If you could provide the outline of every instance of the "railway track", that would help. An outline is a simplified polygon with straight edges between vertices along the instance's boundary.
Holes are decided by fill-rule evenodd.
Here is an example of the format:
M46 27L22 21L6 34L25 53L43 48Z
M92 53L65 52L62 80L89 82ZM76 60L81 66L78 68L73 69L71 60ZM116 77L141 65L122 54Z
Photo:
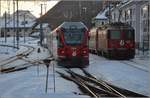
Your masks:
M63 73L57 71L58 74L60 74L60 76L68 80L72 81L78 85L80 90L85 94L90 96L93 97L97 98L102 97L124 97L122 98L131 97L147 97L145 96L140 94L127 90L114 86L100 79L97 79L92 75L83 69L81 69L85 75L84 76L74 72L69 69L66 70L66 72L70 75L67 75Z
M31 46L23 45L21 46L27 47L27 50L24 51L14 56L12 56L0 62L0 68L1 66L0 72L6 71L7 70L11 70L17 67L15 66L9 66L7 65L15 61L20 60L25 57L26 57L31 53L33 52L35 48Z
M39 64L44 64L43 61L44 60L36 60L32 61L23 59L28 63L26 63L17 65L12 67L6 68L0 71L3 73L8 73L22 70L29 68L27 67L35 66Z
M9 45L0 44L0 46L6 47L10 47L18 49L17 48L17 47Z

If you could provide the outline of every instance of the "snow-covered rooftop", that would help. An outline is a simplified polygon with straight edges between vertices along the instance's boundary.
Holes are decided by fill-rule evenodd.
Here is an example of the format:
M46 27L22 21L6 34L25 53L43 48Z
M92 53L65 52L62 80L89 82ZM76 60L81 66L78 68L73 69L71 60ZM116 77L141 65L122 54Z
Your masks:
M42 26L44 28L49 26L49 24L47 23L43 23ZM39 29L40 28L40 24L35 27L35 28Z
M28 11L26 10L20 10L18 11L19 17L18 21L19 19L18 26L19 27L32 27L33 25L36 21L35 22L36 18L36 17ZM12 13L8 19L7 17L7 22L6 27L13 28L15 23L15 27L17 27L17 16L15 11L13 14ZM5 16L1 17L0 22L1 20L0 27L4 28L5 26L5 17L3 17ZM14 18L14 14L15 16L15 21Z
M102 11L99 13L98 14L95 18L96 19L100 19L105 20L109 19L106 17L106 12L110 9L108 8L107 8L103 11Z

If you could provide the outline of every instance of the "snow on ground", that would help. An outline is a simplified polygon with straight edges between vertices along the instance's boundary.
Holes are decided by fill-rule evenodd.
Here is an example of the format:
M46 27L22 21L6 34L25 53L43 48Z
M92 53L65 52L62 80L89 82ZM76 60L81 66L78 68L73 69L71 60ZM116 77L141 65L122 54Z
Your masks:
M56 73L55 72L56 90L54 93L54 80L53 75L52 66L50 66L49 71L49 78L48 91L46 94L45 91L46 71L46 66L42 64L38 67L39 66L34 66L30 67L26 70L18 71L6 74L0 73L0 98L23 98L50 98L48 97L57 98L89 98L88 96L82 95L78 95L80 92L77 86L72 82L66 80L62 78ZM30 60L34 60L43 59L49 57L49 54L47 50L37 45L37 40L29 38L27 43L20 42L22 43L19 44L25 44L33 46L36 48L34 52L27 58ZM24 61L20 60L19 60L12 63L13 65L17 65L20 63L25 63ZM20 52L25 51L26 49L25 47L21 46L17 53ZM17 54L15 53L11 53L13 52L9 51L10 56L13 56ZM37 49L39 48L41 49L41 53L37 53ZM10 40L12 40L13 39L9 39L9 42L6 44L12 44ZM6 51L4 50L6 49L0 47L1 51ZM56 68L56 70L63 71L62 69L58 68ZM1 54L0 56L0 62L2 58L3 58ZM54 66L56 66L55 62L54 64L53 62ZM10 66L10 65L11 64L7 65ZM39 73L38 71L39 68ZM1 49L5 49L3 50ZM6 55L7 57L7 54Z
M50 98L48 97L57 98L89 98L87 97L89 96L73 94L76 93L81 93L76 85L72 82L63 79L56 73L55 72L56 78L56 91L54 94L54 87L52 66L50 66L49 71L50 71L49 76L48 94L45 93L45 87L46 69L45 65L41 64L39 67L39 74L38 73L38 67L34 66L30 67L26 70L4 74L0 73L0 98L14 98L18 97L23 98L30 98L28 97L37 98ZM133 62L126 61L108 60L102 57L90 54L90 66L85 69L89 71L89 72L96 76L96 77L101 78L115 85L143 94L148 95L149 93L149 70L147 70L149 66L150 61L149 58L136 58L132 60ZM49 57L48 51L45 49L37 45L37 40L33 38L28 38L26 43L23 42L23 38L21 38L21 43L19 44L25 44L33 46L36 48L34 52L27 58L30 60L34 60L43 59ZM4 60L4 56L6 58L15 55L19 52L25 51L26 47L20 46L19 50L14 49L0 46L0 50L2 54L0 54L0 61ZM7 43L2 42L5 39L0 39L0 44L14 45L13 44L12 42L13 38L9 38ZM64 72L63 68L57 67L57 66L54 62L55 70ZM20 60L13 63L12 64L14 65L20 63L25 63L24 61ZM76 69L71 69L79 73L83 74L82 71L75 68ZM41 48L41 53L37 53L37 48ZM123 62L134 63L129 65L121 62ZM6 52L6 48L8 49L8 54L3 53ZM134 62L138 63L136 64Z
M53 96L55 98L66 98L67 95L69 98L69 95L71 96L70 98L73 96L76 98L78 98L80 97L76 95L76 97L75 97L74 92L80 92L77 87L73 82L69 82L69 81L63 79L56 74L56 79L55 77L56 83L56 90L54 94L53 75L52 68L50 67L49 79L48 92L46 95L45 90L45 86L46 72L46 68L44 65L39 67L40 71L38 76L37 69L37 67L34 67L28 68L28 70L21 71L7 74L0 75L1 80L0 81L1 86L0 89L0 96L4 97L5 98L13 98L17 97L26 98L31 97L36 98L37 96L41 96L43 98L48 98L48 97ZM43 97L43 96L47 96L47 97ZM84 96L85 97L87 98L87 96ZM79 96L82 97L84 97L83 96ZM66 97L61 97L64 96ZM50 96L48 96L49 94ZM59 95L61 96L58 96Z
M150 75L149 71L146 71L134 66L121 63L125 61L110 60L104 59L106 58L96 56L91 54L90 57L90 66L87 68L85 69L87 70L98 78L101 78L111 83L120 87L125 88L129 90L136 91L134 92L140 93L145 95L149 95L149 79L150 81L149 75ZM150 64L148 63L144 63L148 66Z

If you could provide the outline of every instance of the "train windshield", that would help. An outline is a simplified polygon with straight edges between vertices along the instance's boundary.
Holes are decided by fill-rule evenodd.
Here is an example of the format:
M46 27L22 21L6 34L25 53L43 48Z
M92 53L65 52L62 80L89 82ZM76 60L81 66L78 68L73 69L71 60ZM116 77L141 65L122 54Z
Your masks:
M65 29L64 34L64 39L66 44L72 45L81 44L83 37L83 30L77 29Z
M114 30L112 31L110 31L110 39L120 39L120 31Z

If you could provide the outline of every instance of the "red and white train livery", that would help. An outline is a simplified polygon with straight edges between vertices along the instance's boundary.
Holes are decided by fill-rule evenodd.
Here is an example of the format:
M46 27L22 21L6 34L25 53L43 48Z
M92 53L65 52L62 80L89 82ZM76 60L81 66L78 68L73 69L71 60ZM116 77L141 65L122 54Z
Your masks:
M65 22L62 24L53 31L48 34L47 42L48 46L48 48L50 52L57 60L59 65L66 67L87 67L85 66L89 65L89 52L88 41L89 33L87 27L81 22Z

